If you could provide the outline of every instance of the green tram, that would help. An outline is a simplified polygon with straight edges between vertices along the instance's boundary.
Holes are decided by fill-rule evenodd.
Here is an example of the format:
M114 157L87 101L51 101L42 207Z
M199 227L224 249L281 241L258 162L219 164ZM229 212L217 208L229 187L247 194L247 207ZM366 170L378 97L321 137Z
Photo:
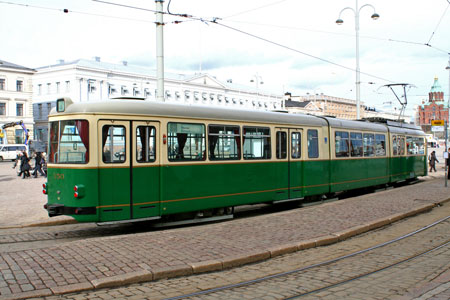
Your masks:
M86 103L73 103L69 98L57 99L57 108L49 117L48 181L44 186L44 193L48 195L47 209L49 216L68 215L80 222L125 222L156 219L170 219L182 215L211 217L230 214L235 206L258 203L272 203L332 194L337 192L410 180L427 174L425 134L415 126L395 122L386 124L363 121L351 121L317 116L157 103L133 99L125 99Z

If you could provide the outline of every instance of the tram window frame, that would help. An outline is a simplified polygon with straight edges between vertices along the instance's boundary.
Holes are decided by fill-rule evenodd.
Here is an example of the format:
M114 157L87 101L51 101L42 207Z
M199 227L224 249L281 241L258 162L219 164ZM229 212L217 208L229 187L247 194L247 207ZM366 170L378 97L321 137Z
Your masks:
M241 154L241 147L240 126L236 125L222 125L212 124L208 126L208 138L209 160L213 161L230 160L240 160ZM227 158L226 149L230 150Z
M345 158L350 157L349 137L349 133L345 131L335 131L335 154L336 158ZM341 147L341 145L345 147L342 148L345 149L346 147L346 151L340 151Z
M375 155L378 156L386 156L386 136L383 134L375 134Z
M375 157L375 134L371 133L364 133L363 136L363 141L364 157Z
M206 161L206 128L205 124L199 123L169 122L167 125L167 150L168 160L171 162L202 161ZM178 146L181 144L183 145L181 152ZM193 146L197 149L194 149L197 153L193 153ZM185 154L185 149L190 151Z
M279 159L286 159L287 157L287 133L284 131L277 131L276 134L276 158Z
M399 140L400 138L400 143L398 143L399 148L398 155L400 156L404 156L406 154L405 147L405 136L398 136Z
M136 161L139 163L150 163L156 161L156 130L155 126L136 126ZM141 134L144 134L144 140L141 136ZM140 145L140 150L139 148Z
M249 126L243 126L243 156L244 160L248 160L263 159L267 160L271 159L271 136L269 127ZM260 155L256 157L257 152L255 146L261 149L259 150ZM249 152L246 151L248 147Z
M292 132L291 135L291 158L293 159L297 159L301 158L302 151L301 150L301 132ZM294 136L297 136L295 139Z
M49 137L49 163L64 164L89 164L89 141L90 137L89 128L89 121L84 119L76 119L74 120L66 120L52 121L49 126L50 130ZM70 156L74 157L78 156L82 158L78 160L69 159ZM63 144L68 144L64 149L62 146ZM66 157L66 160L62 160L63 157Z
M319 143L318 130L316 129L308 129L307 134L307 140L308 154L308 158L318 158L319 156Z
M364 150L363 141L363 134L360 132L350 132L350 151L351 157L363 157Z
M121 164L126 162L127 152L127 131L125 126L121 125L117 125L105 124L102 128L102 159L103 163L108 164ZM114 151L116 150L116 146L114 142L116 140L123 140L123 144L120 145L121 149L118 151ZM118 130L122 130L123 134L120 132L115 133L116 129ZM104 150L109 149L109 152ZM110 138L112 133L112 139ZM105 148L108 146L110 148Z

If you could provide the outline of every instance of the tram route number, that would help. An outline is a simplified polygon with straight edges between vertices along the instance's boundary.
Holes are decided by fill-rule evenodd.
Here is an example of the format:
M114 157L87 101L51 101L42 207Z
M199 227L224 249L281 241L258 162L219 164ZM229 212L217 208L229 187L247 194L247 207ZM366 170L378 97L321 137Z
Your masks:
M64 174L56 173L53 175L54 179L61 180L65 179L64 178Z

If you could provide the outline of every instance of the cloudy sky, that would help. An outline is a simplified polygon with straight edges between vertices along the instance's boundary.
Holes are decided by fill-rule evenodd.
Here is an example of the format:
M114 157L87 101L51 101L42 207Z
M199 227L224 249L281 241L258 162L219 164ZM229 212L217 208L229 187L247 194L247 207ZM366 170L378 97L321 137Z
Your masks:
M294 95L321 93L332 96L355 99L355 27L354 12L346 9L341 16L345 24L338 26L335 22L344 7L355 8L356 0L319 0L313 1L291 0L171 0L170 12L174 14L189 14L203 21L165 15L165 61L166 71L191 74L205 71L223 81L231 78L234 82L251 86L250 80L257 75L262 83L259 88L279 94L290 92ZM155 10L155 2L150 0L104 0L110 2L142 8L146 10L121 7L89 0L0 0L0 34L1 38L0 59L33 68L56 63L58 59L73 60L80 58L92 59L95 55L107 62L119 62L125 60L132 64L155 68L155 14L149 10ZM360 10L360 44L361 100L370 106L382 107L383 103L391 101L398 107L396 99L390 91L382 86L391 83L408 83L416 86L408 90L408 110L426 98L436 75L447 97L449 86L449 73L445 68L449 63L450 41L450 0L359 0L359 6L372 3L380 17L377 21L370 19L374 9L368 6ZM164 7L166 11L169 1L165 0ZM210 23L215 19L218 24ZM173 21L185 21L177 24Z

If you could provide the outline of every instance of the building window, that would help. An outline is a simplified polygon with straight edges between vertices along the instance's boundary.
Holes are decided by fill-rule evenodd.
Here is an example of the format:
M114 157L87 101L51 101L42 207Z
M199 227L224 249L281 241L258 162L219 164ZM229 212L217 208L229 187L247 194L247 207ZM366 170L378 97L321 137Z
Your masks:
M60 92L60 82L56 82L56 93L59 94Z
M0 90L5 90L5 79L0 79Z
M47 94L50 94L51 87L51 83L47 83Z
M68 93L70 92L70 81L65 81L65 92Z
M24 114L23 109L23 104L21 103L17 103L16 106L16 116L22 116L24 115L23 112Z
M38 84L38 95L41 95L42 93L42 84Z
M47 113L49 114L51 110L52 106L52 104L51 103L47 103Z
M6 115L6 103L0 103L0 115L4 115L2 116Z
M38 105L38 116L41 117L42 117L42 105L40 102Z
M16 83L16 91L21 92L23 91L23 81L21 80L17 80Z

